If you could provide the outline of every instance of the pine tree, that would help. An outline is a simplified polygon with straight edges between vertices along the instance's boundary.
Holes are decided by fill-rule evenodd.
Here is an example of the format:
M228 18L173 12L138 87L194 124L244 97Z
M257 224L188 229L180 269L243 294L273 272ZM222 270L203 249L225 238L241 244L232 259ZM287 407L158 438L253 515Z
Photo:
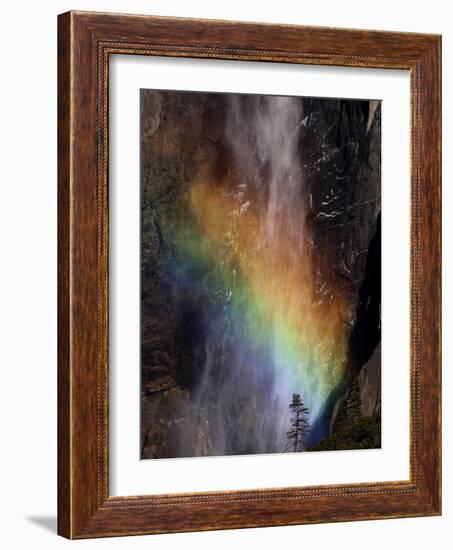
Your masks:
M299 452L304 450L306 441L310 431L309 421L308 420L309 410L304 404L300 394L297 393L292 395L292 400L289 406L291 413L290 427L286 434L288 439L287 450L294 452Z

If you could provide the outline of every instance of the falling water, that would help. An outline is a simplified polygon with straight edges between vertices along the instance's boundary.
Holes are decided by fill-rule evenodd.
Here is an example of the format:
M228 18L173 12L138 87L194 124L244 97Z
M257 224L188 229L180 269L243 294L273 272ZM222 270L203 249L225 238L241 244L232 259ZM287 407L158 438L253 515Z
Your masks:
M178 449L181 456L284 452L289 421L289 404L293 393L300 393L310 412L310 422L316 422L331 391L339 382L344 366L344 330L339 314L340 304L323 303L313 266L310 233L305 220L308 200L301 163L300 142L302 103L298 98L236 95L229 98L225 136L230 156L228 173L221 177L213 177L208 161L201 163L185 200L190 219L181 231L184 235L183 254L187 263L209 266L204 275L196 277L183 274L183 284L202 292L208 297L203 307L205 333L202 338L204 349L201 373L191 395L191 406L179 431Z

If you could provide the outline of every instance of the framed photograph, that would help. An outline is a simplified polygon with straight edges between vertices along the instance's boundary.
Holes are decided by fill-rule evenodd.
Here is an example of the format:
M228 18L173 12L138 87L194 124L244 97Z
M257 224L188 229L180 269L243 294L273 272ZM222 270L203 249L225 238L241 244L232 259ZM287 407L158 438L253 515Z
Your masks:
M78 12L59 15L58 197L59 211L58 531L67 538L79 538L434 515L441 514L441 372L440 367L441 39L434 35Z

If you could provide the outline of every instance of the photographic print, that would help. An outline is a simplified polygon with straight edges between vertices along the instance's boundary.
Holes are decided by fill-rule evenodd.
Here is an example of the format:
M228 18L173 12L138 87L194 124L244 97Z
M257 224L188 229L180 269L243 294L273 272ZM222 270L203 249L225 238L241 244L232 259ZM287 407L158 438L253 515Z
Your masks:
M381 102L373 99L343 99L153 90L140 90L141 136L141 459L150 459L379 448L381 444Z

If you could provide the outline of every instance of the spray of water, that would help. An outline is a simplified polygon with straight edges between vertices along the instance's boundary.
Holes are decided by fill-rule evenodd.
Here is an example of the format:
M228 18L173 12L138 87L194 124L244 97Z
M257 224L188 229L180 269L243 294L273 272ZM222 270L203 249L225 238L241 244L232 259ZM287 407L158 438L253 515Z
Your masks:
M300 141L302 102L299 98L233 95L229 99L225 138L230 155L228 172L221 178L213 178L209 163L204 163L193 178L186 200L187 209L191 212L191 227L185 227L184 254L193 262L209 264L208 274L196 282L210 298L205 308L204 362L198 382L192 393L192 405L179 435L181 455L213 455L282 452L286 450L286 432L289 426L289 404L293 393L300 393L310 412L310 422L316 422L331 391L340 381L344 370L345 332L340 313L341 299L334 303L324 303L316 285L309 231L306 222L307 191L301 166Z

